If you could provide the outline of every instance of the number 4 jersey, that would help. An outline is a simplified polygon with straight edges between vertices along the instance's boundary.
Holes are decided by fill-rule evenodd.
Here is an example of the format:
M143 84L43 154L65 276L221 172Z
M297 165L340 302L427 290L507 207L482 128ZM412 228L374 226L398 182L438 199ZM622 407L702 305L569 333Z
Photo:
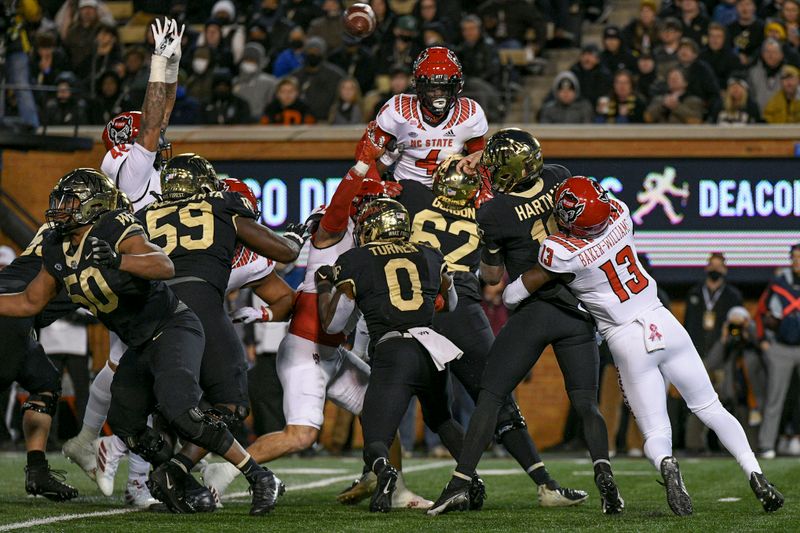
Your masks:
M562 233L551 234L544 242L540 250L539 261L543 268L556 273L574 275L574 279L567 284L571 291L584 305L595 319L602 335L606 336L612 328L628 324L645 312L662 305L657 295L656 283L637 259L633 235L633 225L628 208L624 203L612 199L610 223L604 233L592 239L581 239L569 237Z
M255 214L247 201L239 193L215 191L207 194L200 194L176 201L159 202L151 204L136 214L137 218L143 222L152 242L162 248L171 258L175 267L175 278L194 278L205 281L217 289L221 297L225 294L231 270L232 260L237 247L236 219L241 216L255 219Z
M380 161L387 166L397 162L394 172L395 180L409 179L421 182L429 188L432 184L432 175L437 166L449 155L463 152L469 140L482 138L488 130L488 125L483 109L474 101L465 97L458 98L445 119L435 127L424 122L418 99L415 95L402 94L393 96L382 108L375 119L381 130L393 136L397 142L397 152L386 152Z

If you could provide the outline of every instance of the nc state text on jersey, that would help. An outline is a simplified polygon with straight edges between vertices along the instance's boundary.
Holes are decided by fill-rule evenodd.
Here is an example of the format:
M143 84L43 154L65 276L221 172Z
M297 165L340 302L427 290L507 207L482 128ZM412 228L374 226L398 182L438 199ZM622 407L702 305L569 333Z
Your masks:
M408 141L408 146L413 149L414 148L453 148L453 139L434 138L432 139L412 139Z

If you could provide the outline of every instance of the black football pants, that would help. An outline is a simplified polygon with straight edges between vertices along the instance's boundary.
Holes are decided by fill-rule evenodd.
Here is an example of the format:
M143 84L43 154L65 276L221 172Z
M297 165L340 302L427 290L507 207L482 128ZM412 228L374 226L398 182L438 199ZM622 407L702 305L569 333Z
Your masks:
M59 394L61 389L61 375L46 355L41 345L37 340L33 329L35 317L18 318L8 317L0 317L0 386L0 390L5 389L15 381L32 394L49 392Z

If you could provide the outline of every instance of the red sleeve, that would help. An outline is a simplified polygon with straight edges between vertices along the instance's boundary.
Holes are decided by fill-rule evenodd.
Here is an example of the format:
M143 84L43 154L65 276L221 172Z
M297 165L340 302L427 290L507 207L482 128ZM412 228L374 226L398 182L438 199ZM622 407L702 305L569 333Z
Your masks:
M379 126L375 125L375 132L376 140L383 138L384 140L384 146L394 137L392 135L382 130ZM363 144L367 142L367 130L365 130L357 145L354 158L357 161L361 160L361 153Z
M470 154L485 148L486 142L484 137L479 137L468 140L465 145L468 154Z
M320 222L320 226L326 231L330 233L338 233L346 230L350 213L350 209L353 199L360 190L363 178L357 174L351 169L339 184Z

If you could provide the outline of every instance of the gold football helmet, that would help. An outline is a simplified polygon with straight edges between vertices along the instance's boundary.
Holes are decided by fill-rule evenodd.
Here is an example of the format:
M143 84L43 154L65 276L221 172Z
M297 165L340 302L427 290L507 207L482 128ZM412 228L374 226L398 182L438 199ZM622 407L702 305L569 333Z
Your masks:
M410 237L410 217L405 207L395 200L388 198L376 198L363 206L358 213L354 233L357 245L362 246L368 243L379 241L402 240L407 241Z
M61 177L50 194L49 209L45 212L46 219L51 228L57 229L63 232L70 232L81 226L92 223L104 213L117 209L119 192L109 178L101 172L90 168L78 168Z
M222 185L213 167L204 157L191 153L176 155L168 161L161 173L160 177L163 199L170 201L179 200L193 195L220 190Z
M122 209L130 213L134 214L134 207L128 196L122 191L118 189L117 209Z
M543 165L543 160L540 143L529 133L516 128L507 128L498 131L490 137L481 157L480 170L490 180L493 190L502 193L506 193L527 188L534 181L539 178Z
M453 154L446 158L434 171L432 189L434 193L442 203L449 207L456 208L463 208L470 204L479 191L482 179L477 174L470 176L463 172L459 172L456 168L458 162L464 157L459 154Z

